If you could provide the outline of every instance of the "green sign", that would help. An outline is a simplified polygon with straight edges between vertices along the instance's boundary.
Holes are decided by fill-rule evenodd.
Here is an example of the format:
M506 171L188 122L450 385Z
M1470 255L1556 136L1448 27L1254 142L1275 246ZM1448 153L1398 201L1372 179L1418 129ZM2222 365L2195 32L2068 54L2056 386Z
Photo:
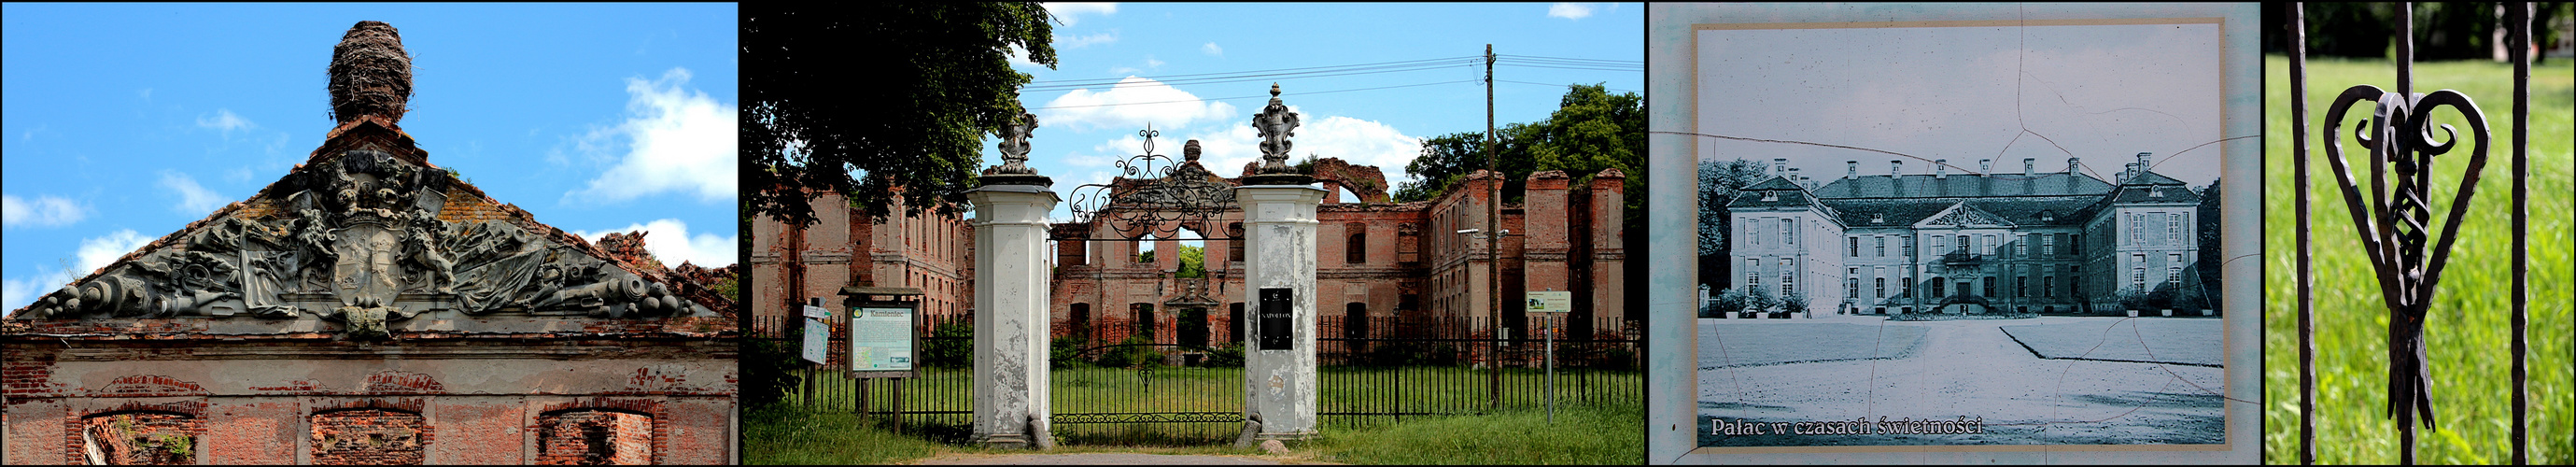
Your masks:
M1526 312L1535 313L1562 313L1571 312L1573 307L1573 297L1571 291L1533 291L1526 293L1527 297Z
M911 371L914 366L914 310L907 308L854 308L850 317L851 327L852 371Z

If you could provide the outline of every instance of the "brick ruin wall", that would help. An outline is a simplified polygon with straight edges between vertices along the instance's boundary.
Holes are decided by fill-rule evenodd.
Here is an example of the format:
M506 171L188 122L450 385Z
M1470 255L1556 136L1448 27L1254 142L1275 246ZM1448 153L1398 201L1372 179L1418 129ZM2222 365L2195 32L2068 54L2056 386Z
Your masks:
M421 415L417 413L380 409L354 409L326 412L313 415L310 422L312 442L311 459L314 464L341 465L417 465L423 463L424 447L432 441L433 436Z

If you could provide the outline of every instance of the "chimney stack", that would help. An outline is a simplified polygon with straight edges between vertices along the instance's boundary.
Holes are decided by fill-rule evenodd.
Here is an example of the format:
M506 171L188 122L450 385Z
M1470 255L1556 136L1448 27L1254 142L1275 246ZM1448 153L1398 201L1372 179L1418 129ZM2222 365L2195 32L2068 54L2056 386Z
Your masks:
M2035 158L2025 158L2024 170L2023 175L2028 176L2035 174Z
M1787 179L1794 183L1802 183L1803 181L1799 173L1799 168L1792 167L1787 169Z
M1846 179L1857 178L1857 161L1851 160L1847 160L1847 170Z
M1902 160L1891 160L1891 170L1889 174L1893 178L1901 176L1901 172Z
M1773 176L1786 176L1787 174L1786 158L1774 158Z
M1980 167L1979 174L1992 174L1991 163L1991 159L1980 159Z
M2066 173L2071 175L2079 172L2081 168L2080 158L2070 157L2067 161Z
M1933 161L1934 175L1936 179L1946 179L1946 159L1937 159Z
M2152 152L2141 152L2136 155L2137 159L2138 173L2144 173L2152 164L2150 160Z

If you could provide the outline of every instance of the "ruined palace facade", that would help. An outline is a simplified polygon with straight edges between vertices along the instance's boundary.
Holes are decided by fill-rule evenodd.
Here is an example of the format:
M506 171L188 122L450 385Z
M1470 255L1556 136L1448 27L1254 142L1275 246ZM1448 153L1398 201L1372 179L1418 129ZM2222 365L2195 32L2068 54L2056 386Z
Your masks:
M1316 295L1326 323L1340 323L1359 317L1429 323L1440 320L1523 336L1524 291L1570 291L1576 297L1568 328L1577 332L1622 332L1618 329L1591 329L1594 323L1622 323L1632 318L1622 309L1625 251L1620 239L1625 174L1612 168L1577 184L1573 176L1556 170L1531 174L1522 202L1501 205L1500 227L1510 232L1489 256L1484 241L1456 231L1485 228L1497 177L1478 171L1434 201L1390 203L1380 169L1327 158L1315 161L1313 173L1328 194L1318 211ZM1156 343L1213 346L1242 341L1243 303L1242 211L1230 208L1203 221L1173 221L1155 225L1121 225L1105 218L1053 225L1054 270L1050 310L1052 334L1106 343L1144 335ZM925 316L971 314L973 234L969 221L953 215L928 214L871 220L828 193L812 200L822 223L795 229L765 218L753 221L753 314L782 322L803 299L819 296L833 303L844 285L922 288ZM1180 246L1190 238L1202 239L1204 278L1181 278ZM1498 263L1502 298L1497 315L1489 275ZM1173 173L1209 173L1192 158ZM1211 181L1237 187L1240 178L1205 176ZM1134 242L1155 230L1184 233Z
M7 464L718 464L737 462L737 328L732 299L635 251L634 236L602 239L621 254L537 221L531 213L495 200L436 164L398 124L409 90L409 67L392 26L370 20L350 29L333 61L332 101L338 122L305 162L253 195L131 252L0 320L0 435Z
M2061 172L2036 172L2036 160L2024 159L2021 173L1994 173L1991 161L1981 161L1978 173L1950 174L1945 160L1936 160L1930 174L1901 174L1901 161L1893 161L1887 175L1859 175L1858 162L1847 162L1847 176L1819 186L1777 158L1769 178L1741 189L1725 207L1733 225L1728 258L1737 267L1727 281L1731 288L1762 291L1775 298L1803 297L1809 311L1857 314L1958 313L2101 313L2158 308L2209 296L2198 275L2200 196L2185 183L2150 170L2149 153L2141 153L2109 182L2082 172L2081 160L2070 158ZM2192 306L2180 311L2197 316L2205 306Z

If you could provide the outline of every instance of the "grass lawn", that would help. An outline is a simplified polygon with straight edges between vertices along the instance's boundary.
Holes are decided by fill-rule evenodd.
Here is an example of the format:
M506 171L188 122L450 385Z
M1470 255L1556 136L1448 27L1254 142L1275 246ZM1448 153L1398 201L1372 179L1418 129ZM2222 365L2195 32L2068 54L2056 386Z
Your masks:
M1163 367L1144 378L1135 370L1078 366L1052 370L1051 400L1053 413L1211 412L1240 413L1243 409L1242 368ZM1487 371L1458 367L1361 368L1322 367L1318 412L1475 414L1493 411L1492 374ZM1063 445L1190 446L1230 443L1241 427L1232 423L1058 423L1052 428ZM1642 399L1643 376L1639 371L1561 371L1557 376L1557 401L1560 409L1585 404L1631 404ZM905 411L970 411L972 374L967 369L926 369L905 381ZM1502 371L1503 410L1543 410L1545 373L1538 369L1508 368ZM907 432L933 442L962 443L971 435L970 415L960 413L907 421ZM826 372L816 380L821 398L815 412L851 412L853 407L851 382ZM1326 429L1362 429L1430 417L1322 415L1319 421ZM881 381L872 392L873 405L883 411L892 394ZM801 386L790 392L789 401L800 401Z
M2478 102L2492 130L2489 159L2438 292L2426 338L2439 431L2418 431L2417 461L2432 464L2489 464L2509 462L2511 272L2510 153L2512 90L2511 65L2474 61L2418 64L2414 69L2415 92L2454 88ZM2386 309L2334 178L2318 144L2323 125L2310 121L2310 178L2317 388L2316 461L2327 464L2393 464L2399 459L2398 431L2387 413ZM2553 60L2549 66L2533 68L2530 205L2529 437L2531 463L2564 465L2575 461L2571 379L2576 379L2576 362L2571 362L2570 266L2571 119L2576 119L2569 60ZM2291 156L2293 138L2287 57L2267 55L2265 166L2265 463L2298 463L2299 395L2295 232ZM2332 98L2349 86L2365 83L2394 90L2394 66L2388 62L2311 59L2307 64L2309 119L2322 119ZM2437 225L2449 205L2470 147L2436 158L2433 195ZM2365 106L2347 114L2343 152L2347 158L2368 158L2347 132L2371 111ZM2465 121L2445 109L2435 116L2466 133ZM2366 167L2355 166L2356 183L2368 187Z
M1311 460L1357 464L1639 464L1643 461L1643 421L1641 404L1588 407L1559 407L1552 425L1542 410L1518 410L1483 416L1462 416L1410 419L1402 423L1352 430L1331 430L1299 450L1313 452Z

